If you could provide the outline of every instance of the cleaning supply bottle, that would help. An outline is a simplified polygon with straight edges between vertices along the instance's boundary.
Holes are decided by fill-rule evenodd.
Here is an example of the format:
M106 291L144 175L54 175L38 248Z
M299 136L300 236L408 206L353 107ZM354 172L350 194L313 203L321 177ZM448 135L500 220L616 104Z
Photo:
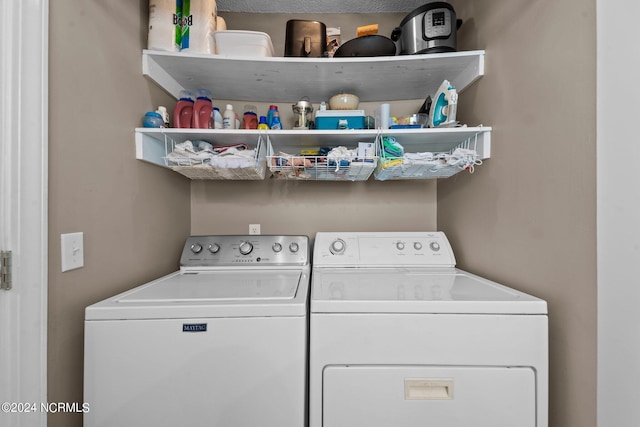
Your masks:
M226 129L235 129L236 116L234 110L233 112L233 107L231 104L227 104L226 109L223 115L223 128Z
M267 123L267 119L266 116L260 116L259 123L257 129L260 130L269 130L269 127Z
M279 111L276 109L273 113L273 117L272 122L271 129L277 130L282 129L282 124L280 118Z
M258 119L256 111L256 107L253 105L245 105L245 109L243 117L243 122L242 129L257 129L258 123Z
M273 116L275 111L277 111L277 106L275 105L270 105L267 115L267 125L271 128L273 121Z
M211 92L206 89L199 89L197 97L193 109L192 128L208 129L213 128L213 124L211 122L211 115L213 108L211 98Z
M173 114L174 128L191 128L193 113L193 109L194 105L193 96L191 92L187 90L183 90L180 95L180 99L176 105Z
M222 129L223 127L223 120L222 115L218 107L214 107L211 114L211 120L213 120L215 130L216 129Z

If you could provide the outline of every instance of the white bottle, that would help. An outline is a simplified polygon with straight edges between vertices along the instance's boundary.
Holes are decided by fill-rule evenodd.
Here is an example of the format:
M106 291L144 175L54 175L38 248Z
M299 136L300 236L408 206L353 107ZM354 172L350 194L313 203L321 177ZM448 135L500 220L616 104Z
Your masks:
M223 116L223 128L226 129L235 129L236 122L236 118L235 113L233 110L233 106L231 104L227 104Z
M211 113L213 121L214 121L214 128L217 129L223 129L223 118L221 113L220 112L218 107L214 107L212 113Z
M162 117L165 129L169 127L169 115L167 110L166 107L162 106L159 106L156 112L159 113Z

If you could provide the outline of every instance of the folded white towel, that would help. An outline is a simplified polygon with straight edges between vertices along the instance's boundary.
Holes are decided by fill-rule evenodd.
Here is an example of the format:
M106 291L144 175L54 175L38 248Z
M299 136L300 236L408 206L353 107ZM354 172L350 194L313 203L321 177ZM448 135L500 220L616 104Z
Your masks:
M213 167L220 168L241 168L252 167L256 165L256 159L255 161L256 149L248 150L239 150L235 147L231 147L220 154L211 158L210 162Z
M434 154L431 152L405 153L404 155L404 159L405 161L414 162L429 162L434 160Z

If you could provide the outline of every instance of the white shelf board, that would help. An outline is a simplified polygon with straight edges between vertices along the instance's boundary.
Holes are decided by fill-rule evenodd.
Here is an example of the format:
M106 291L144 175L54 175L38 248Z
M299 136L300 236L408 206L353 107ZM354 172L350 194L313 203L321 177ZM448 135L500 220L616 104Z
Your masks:
M233 58L229 56L143 50L143 73L177 99L182 89L195 90L205 88L211 91L215 99L224 99L260 102L294 102L306 95L315 103L328 100L330 96L344 91L357 94L362 102L419 99L434 95L443 80L448 79L460 92L484 74L484 50L448 53L393 56L341 58L299 58L295 57Z
M391 135L410 152L446 152L467 141L470 147L477 151L481 159L490 158L491 127L471 127L423 129L357 130L344 130L340 131L328 130L273 130L265 132L275 150L296 153L302 148L326 146L332 147L343 145L352 148L359 142L374 142L378 135ZM243 143L253 146L257 143L259 132L254 130L175 129L159 128L136 128L135 133L137 159L166 167L164 159L171 146L171 142L180 143L189 140L205 140L216 145L229 145Z

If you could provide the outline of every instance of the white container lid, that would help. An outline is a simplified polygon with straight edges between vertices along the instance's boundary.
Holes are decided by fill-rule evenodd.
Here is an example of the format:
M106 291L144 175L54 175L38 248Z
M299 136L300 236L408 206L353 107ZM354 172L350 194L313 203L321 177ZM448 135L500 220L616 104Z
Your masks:
M317 110L316 113L316 117L356 117L365 116L365 110Z
M274 50L270 36L266 33L262 32L238 30L226 30L222 31L217 31L213 33L217 54L232 57L241 57L245 58L258 57L274 57Z

